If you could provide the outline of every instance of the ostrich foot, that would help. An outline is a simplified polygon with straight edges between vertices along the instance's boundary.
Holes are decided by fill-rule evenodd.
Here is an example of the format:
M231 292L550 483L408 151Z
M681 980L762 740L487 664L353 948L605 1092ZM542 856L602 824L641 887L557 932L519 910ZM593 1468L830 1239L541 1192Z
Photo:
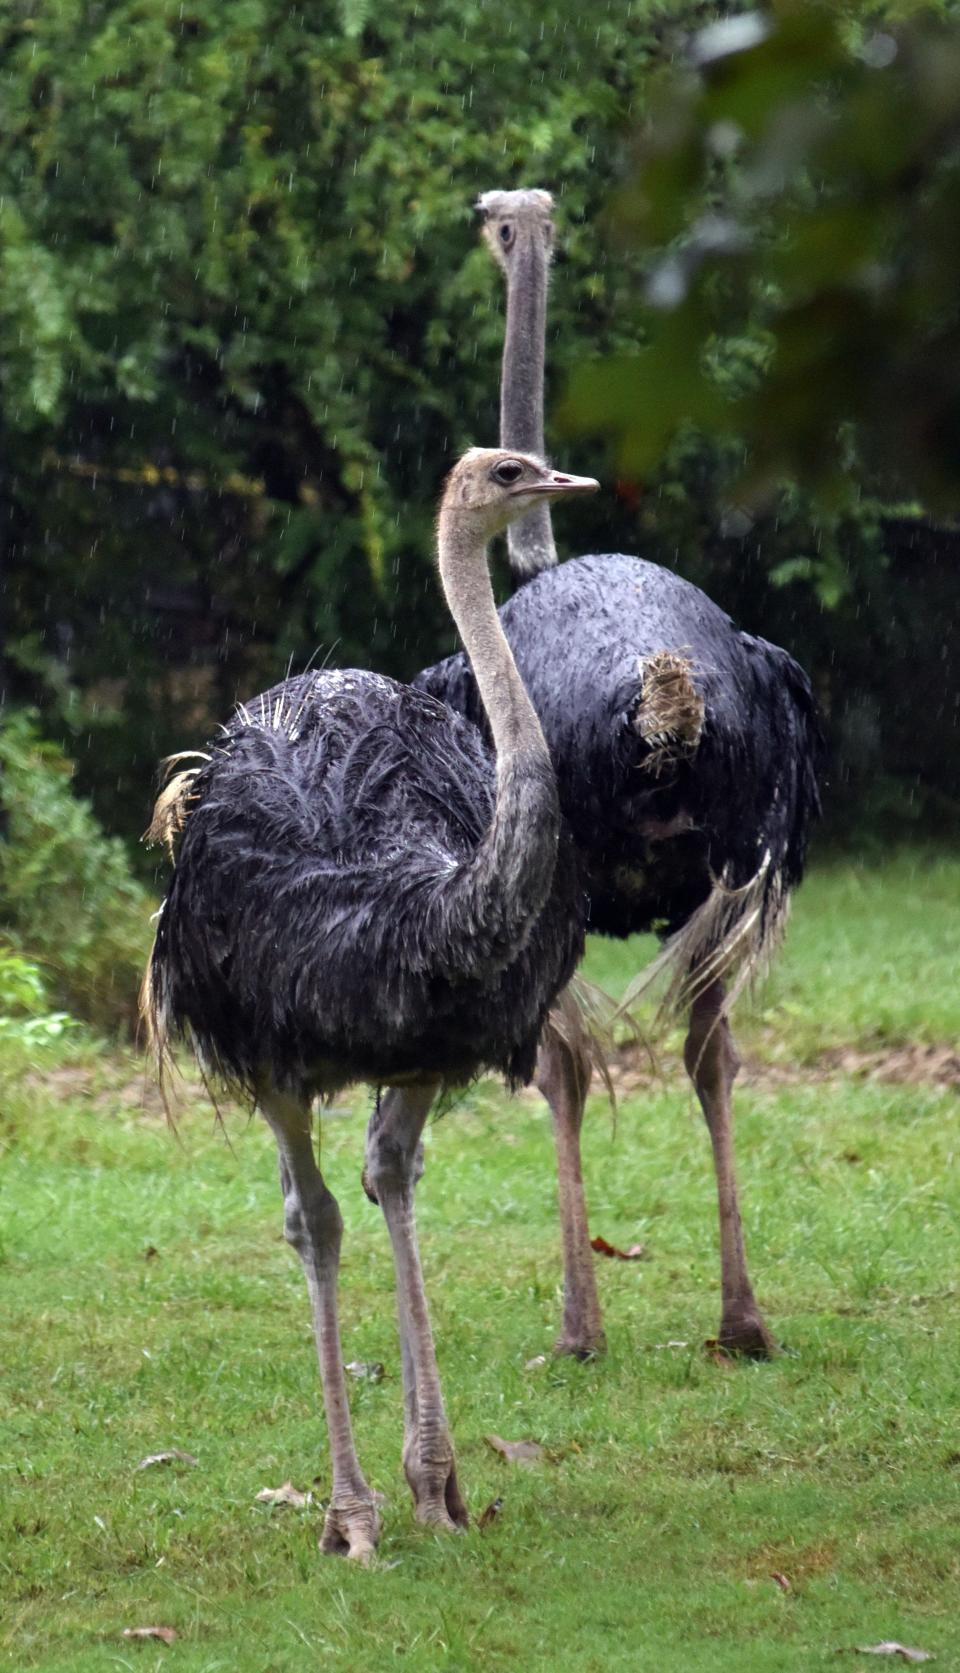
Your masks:
M340 1555L365 1564L374 1556L380 1535L381 1525L378 1511L374 1502L355 1501L346 1505L329 1505L319 1543L321 1553Z
M570 1356L582 1362L593 1359L603 1354L606 1349L606 1339L602 1327L590 1328L572 1328L565 1326L563 1332L554 1345L553 1352L555 1356Z
M405 1450L404 1469L414 1500L415 1514L418 1521L439 1531L462 1532L469 1525L469 1515L459 1488L455 1461L451 1448L445 1458L426 1460L419 1455L415 1444Z
M561 1332L553 1350L556 1355L567 1355L583 1361L599 1356L605 1351L606 1342L601 1309L594 1285L592 1270L588 1269L589 1283L580 1284L573 1295L565 1294ZM588 1250L588 1260L592 1263L592 1253Z
M458 1486L455 1467L451 1466L450 1473L443 1482L421 1494L414 1492L415 1514L418 1521L439 1531L457 1533L463 1532L469 1526L469 1515Z
M779 1352L779 1345L766 1324L756 1303L736 1309L724 1309L717 1341L719 1346L728 1353L756 1359L773 1359Z

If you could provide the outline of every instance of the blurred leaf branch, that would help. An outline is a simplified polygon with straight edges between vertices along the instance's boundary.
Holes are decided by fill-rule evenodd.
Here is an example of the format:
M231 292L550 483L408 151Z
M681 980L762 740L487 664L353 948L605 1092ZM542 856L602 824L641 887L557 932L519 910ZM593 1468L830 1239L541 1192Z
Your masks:
M940 516L960 513L960 29L952 16L926 9L890 23L879 12L781 0L768 9L714 23L691 38L680 64L663 73L636 141L627 180L613 197L609 213L615 236L641 252L645 263L644 293L635 315L647 345L635 353L586 365L574 375L565 410L567 423L612 434L622 472L641 477L656 468L681 425L742 440L746 450L737 497L762 505L785 476L810 489L828 512L874 488L885 499L918 499Z

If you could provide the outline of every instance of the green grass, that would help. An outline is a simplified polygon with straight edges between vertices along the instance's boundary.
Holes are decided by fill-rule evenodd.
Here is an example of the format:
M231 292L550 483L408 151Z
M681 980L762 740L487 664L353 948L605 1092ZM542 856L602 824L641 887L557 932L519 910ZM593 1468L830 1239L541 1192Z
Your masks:
M960 1478L957 1339L960 1202L956 1089L820 1073L822 1050L947 1043L960 1037L955 947L960 939L960 864L906 855L881 869L822 868L800 894L783 966L741 1029L754 1070L738 1092L738 1131L747 1239L758 1292L789 1352L768 1366L717 1364L702 1348L718 1324L715 1211L705 1132L680 1077L626 1098L614 1128L602 1099L592 1101L586 1148L593 1227L613 1242L644 1241L649 1260L599 1264L610 1352L595 1364L525 1363L548 1350L559 1322L557 1238L550 1140L539 1100L479 1086L431 1130L418 1214L445 1389L470 1509L504 1498L491 1527L446 1540L416 1527L400 1469L400 1388L388 1239L359 1185L364 1120L324 1119L323 1162L347 1221L341 1309L347 1358L385 1362L385 1380L351 1387L359 1450L370 1479L388 1498L380 1565L367 1572L317 1554L320 1509L271 1509L254 1499L262 1486L327 1484L327 1456L300 1268L282 1240L274 1151L262 1125L228 1117L229 1145L200 1103L187 1103L178 1139L137 1098L135 1065L83 1046L57 1071L0 1057L0 1308L3 1318L3 1446L0 1455L0 1666L53 1673L169 1667L183 1673L297 1673L316 1666L492 1669L795 1670L857 1664L836 1650L896 1638L957 1665ZM483 1442L491 1433L541 1441L549 1459L529 1471L505 1466ZM621 948L595 947L592 974L616 985L634 966ZM135 1469L144 1455L177 1446L197 1456L199 1465ZM121 1630L148 1623L175 1627L175 1645L124 1641ZM807 1065L795 1079L761 1071L763 1060Z

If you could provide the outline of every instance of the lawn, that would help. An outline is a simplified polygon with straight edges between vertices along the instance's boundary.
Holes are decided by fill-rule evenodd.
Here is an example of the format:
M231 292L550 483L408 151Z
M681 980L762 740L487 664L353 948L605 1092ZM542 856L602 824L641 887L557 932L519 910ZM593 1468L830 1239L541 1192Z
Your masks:
M181 1673L293 1673L317 1666L532 1670L781 1670L884 1665L852 1650L893 1638L960 1665L960 1451L957 1342L960 1175L955 1165L960 1109L960 863L920 852L872 868L824 864L800 893L783 962L738 1027L746 1063L737 1098L740 1171L748 1247L757 1291L786 1350L773 1364L731 1364L704 1347L718 1321L715 1212L706 1133L669 1046L658 1081L632 1056L616 1068L622 1096L615 1124L602 1097L593 1098L585 1146L593 1229L617 1245L645 1244L647 1259L599 1262L610 1351L588 1365L548 1357L559 1316L557 1235L549 1128L536 1095L511 1100L485 1082L431 1127L419 1203L422 1249L462 1482L474 1515L502 1497L500 1514L455 1540L416 1527L400 1469L400 1383L387 1233L359 1186L365 1099L322 1120L323 1165L347 1219L341 1311L347 1359L384 1365L383 1379L351 1383L358 1449L370 1479L387 1497L381 1558L369 1571L317 1554L327 1460L306 1299L298 1263L283 1242L273 1143L260 1124L228 1111L223 1132L188 1087L177 1137L168 1130L135 1059L82 1042L26 1063L8 1044L0 1056L0 1306L4 1318L0 1511L0 1666L53 1673L166 1668ZM637 947L593 946L590 974L616 988L636 969ZM484 1440L492 1435L541 1443L544 1458L527 1469L505 1463ZM257 1502L258 1491L290 1481L316 1495L303 1509ZM141 1624L175 1628L172 1645L121 1637ZM196 1459L136 1468L145 1456L176 1447Z

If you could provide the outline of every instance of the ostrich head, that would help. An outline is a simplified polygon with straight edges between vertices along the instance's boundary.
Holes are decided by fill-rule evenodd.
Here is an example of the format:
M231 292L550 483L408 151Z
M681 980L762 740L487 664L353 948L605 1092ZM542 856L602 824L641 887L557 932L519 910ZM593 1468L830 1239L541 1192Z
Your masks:
M473 448L462 457L448 476L440 512L441 521L451 516L469 520L479 539L485 544L496 535L502 533L512 521L526 514L534 504L553 501L573 494L597 491L600 484L593 478L575 476L554 470L536 456L502 449Z
M553 199L549 192L537 189L523 189L510 191L495 190L484 193L477 200L476 208L483 217L483 234L496 261L508 274L513 265L516 251L535 239L546 251L548 258L552 247L553 229L552 215Z

